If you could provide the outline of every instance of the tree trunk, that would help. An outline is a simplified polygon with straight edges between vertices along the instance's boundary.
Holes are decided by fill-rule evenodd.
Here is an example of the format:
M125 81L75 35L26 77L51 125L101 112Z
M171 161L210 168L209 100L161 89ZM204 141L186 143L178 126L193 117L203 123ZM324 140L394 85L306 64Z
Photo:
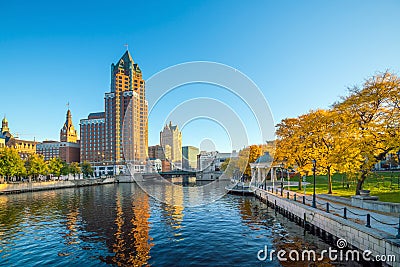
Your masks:
M301 190L302 188L302 177L299 173L299 180L298 189Z
M362 190L363 184L367 176L367 173L363 172L360 177L357 181L356 191L356 195L360 195L360 190Z
M331 168L329 167L327 168L328 180L328 194L332 194L332 181Z

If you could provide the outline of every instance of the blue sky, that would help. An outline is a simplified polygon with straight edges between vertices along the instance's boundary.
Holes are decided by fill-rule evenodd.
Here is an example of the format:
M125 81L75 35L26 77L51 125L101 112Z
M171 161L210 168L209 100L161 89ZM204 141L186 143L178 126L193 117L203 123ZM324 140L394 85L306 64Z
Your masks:
M260 88L268 101L276 123L283 118L296 116L318 107L326 108L346 93L346 87L358 84L378 71L389 69L397 73L400 69L400 34L399 1L162 1L158 2L142 1L38 1L0 1L0 83L1 95L0 114L6 114L12 131L20 133L20 138L57 139L65 118L66 103L70 102L74 123L78 127L79 119L87 117L88 113L103 110L103 98L110 86L110 65L118 60L125 50L124 44L128 43L131 54L142 70L146 79L164 68L183 62L200 60L220 62L236 68L251 78ZM187 126L183 133L184 144L198 145L205 138L214 138L218 150L229 150L222 128L216 125L206 125L207 131L198 131L204 124ZM194 86L195 90L202 92L201 96L212 95L219 99L230 99L225 92L216 91L210 85L200 89ZM149 144L158 143L158 132L152 131L149 137ZM183 101L193 96L189 93L181 95ZM165 108L174 101L166 99ZM233 98L226 103L236 104ZM243 111L244 121L248 116Z

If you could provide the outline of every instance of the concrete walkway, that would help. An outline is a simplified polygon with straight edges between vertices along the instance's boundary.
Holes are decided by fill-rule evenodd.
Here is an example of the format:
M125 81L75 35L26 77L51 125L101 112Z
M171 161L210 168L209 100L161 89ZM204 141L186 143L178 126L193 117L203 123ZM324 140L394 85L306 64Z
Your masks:
M367 223L367 214L371 215L370 216L370 223L371 229L384 233L388 235L388 237L395 238L399 233L399 216L392 215L387 213L380 213L351 206L351 203L345 204L345 202L335 202L333 199L328 201L324 195L321 197L316 196L317 208L318 209L326 212L327 202L329 202L329 211L330 213L343 218L344 214L344 209L346 206L347 212L347 219L357 223L365 226ZM292 201L294 199L294 195L296 195L296 202L302 203L304 194L287 190L284 190L283 194L283 198L287 198L287 194L289 193L289 197ZM312 207L312 196L306 194L305 199L305 204ZM281 197L280 189L280 185L278 186L275 182L275 187L273 191L275 195ZM272 190L272 186L270 186L271 190ZM271 191L267 192L271 193ZM268 184L267 187L268 190Z

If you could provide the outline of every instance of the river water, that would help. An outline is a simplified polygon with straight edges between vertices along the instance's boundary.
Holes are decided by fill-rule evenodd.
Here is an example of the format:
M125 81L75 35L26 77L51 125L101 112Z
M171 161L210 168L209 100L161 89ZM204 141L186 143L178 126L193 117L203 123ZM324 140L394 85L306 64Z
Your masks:
M135 183L125 183L18 194L0 196L0 266L181 266L269 266L292 265L280 262L276 259L261 261L257 258L257 252L266 246L270 249L275 249L283 244L301 243L302 247L322 249L328 246L315 236L303 233L303 229L279 215L255 198L227 195L210 204L197 207L184 207L184 198L182 192L169 191L164 193L174 199L175 206L161 203L148 196Z

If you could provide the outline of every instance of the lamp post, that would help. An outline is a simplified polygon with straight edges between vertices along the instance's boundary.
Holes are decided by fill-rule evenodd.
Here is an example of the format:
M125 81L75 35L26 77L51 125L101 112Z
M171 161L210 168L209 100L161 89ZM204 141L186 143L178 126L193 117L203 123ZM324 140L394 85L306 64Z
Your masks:
M314 159L312 160L313 168L313 196L312 207L315 208L316 208L316 160Z
M280 167L281 177L281 196L283 196L283 169L284 165L282 162Z

